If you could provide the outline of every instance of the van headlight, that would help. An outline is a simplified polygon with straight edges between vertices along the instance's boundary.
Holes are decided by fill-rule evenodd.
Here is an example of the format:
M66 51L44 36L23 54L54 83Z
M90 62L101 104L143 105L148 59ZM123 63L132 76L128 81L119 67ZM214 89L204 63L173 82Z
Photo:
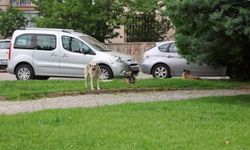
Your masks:
M117 56L112 56L114 60L116 60L118 62L123 62L123 59L121 57Z

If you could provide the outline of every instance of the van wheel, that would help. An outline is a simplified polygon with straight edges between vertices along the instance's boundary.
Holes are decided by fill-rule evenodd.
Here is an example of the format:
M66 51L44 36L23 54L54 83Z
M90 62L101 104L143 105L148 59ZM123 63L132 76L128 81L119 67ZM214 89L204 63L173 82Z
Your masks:
M167 78L171 77L170 70L168 66L164 64L158 64L154 66L152 70L152 73L153 77L158 78Z
M100 65L99 64L101 73L100 78L102 80L107 80L112 78L113 76L112 70L107 66L105 65Z
M34 79L35 75L34 74L33 68L29 65L27 64L23 64L19 66L18 66L16 70L15 69L15 73L17 80L30 80Z

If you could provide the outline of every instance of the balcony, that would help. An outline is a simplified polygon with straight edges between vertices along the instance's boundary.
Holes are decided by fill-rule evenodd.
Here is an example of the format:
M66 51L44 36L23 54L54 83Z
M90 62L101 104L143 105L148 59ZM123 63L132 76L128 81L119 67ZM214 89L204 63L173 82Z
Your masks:
M20 10L27 11L34 11L36 6L30 1L32 0L11 0L11 5L14 7L16 7L20 9Z

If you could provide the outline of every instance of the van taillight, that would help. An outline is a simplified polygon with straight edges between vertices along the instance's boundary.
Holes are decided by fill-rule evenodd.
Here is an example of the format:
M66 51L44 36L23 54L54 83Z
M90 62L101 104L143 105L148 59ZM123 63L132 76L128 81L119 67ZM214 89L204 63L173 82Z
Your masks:
M12 51L11 46L13 44L10 43L9 47L8 60L12 59L11 58L11 49Z

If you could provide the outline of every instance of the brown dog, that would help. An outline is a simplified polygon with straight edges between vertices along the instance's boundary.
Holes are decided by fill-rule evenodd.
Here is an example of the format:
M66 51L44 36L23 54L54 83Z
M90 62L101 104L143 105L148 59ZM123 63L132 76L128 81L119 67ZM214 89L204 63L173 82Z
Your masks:
M182 75L182 79L185 80L191 79L192 80L200 80L201 78L200 77L191 75L191 72L188 70L184 69Z
M84 72L85 81L85 85L86 89L88 87L87 82L89 79L90 81L90 85L92 90L94 90L93 84L93 80L95 80L97 85L97 90L100 90L99 84L100 76L101 73L99 65L95 63L89 63L91 64L87 64L85 69Z

